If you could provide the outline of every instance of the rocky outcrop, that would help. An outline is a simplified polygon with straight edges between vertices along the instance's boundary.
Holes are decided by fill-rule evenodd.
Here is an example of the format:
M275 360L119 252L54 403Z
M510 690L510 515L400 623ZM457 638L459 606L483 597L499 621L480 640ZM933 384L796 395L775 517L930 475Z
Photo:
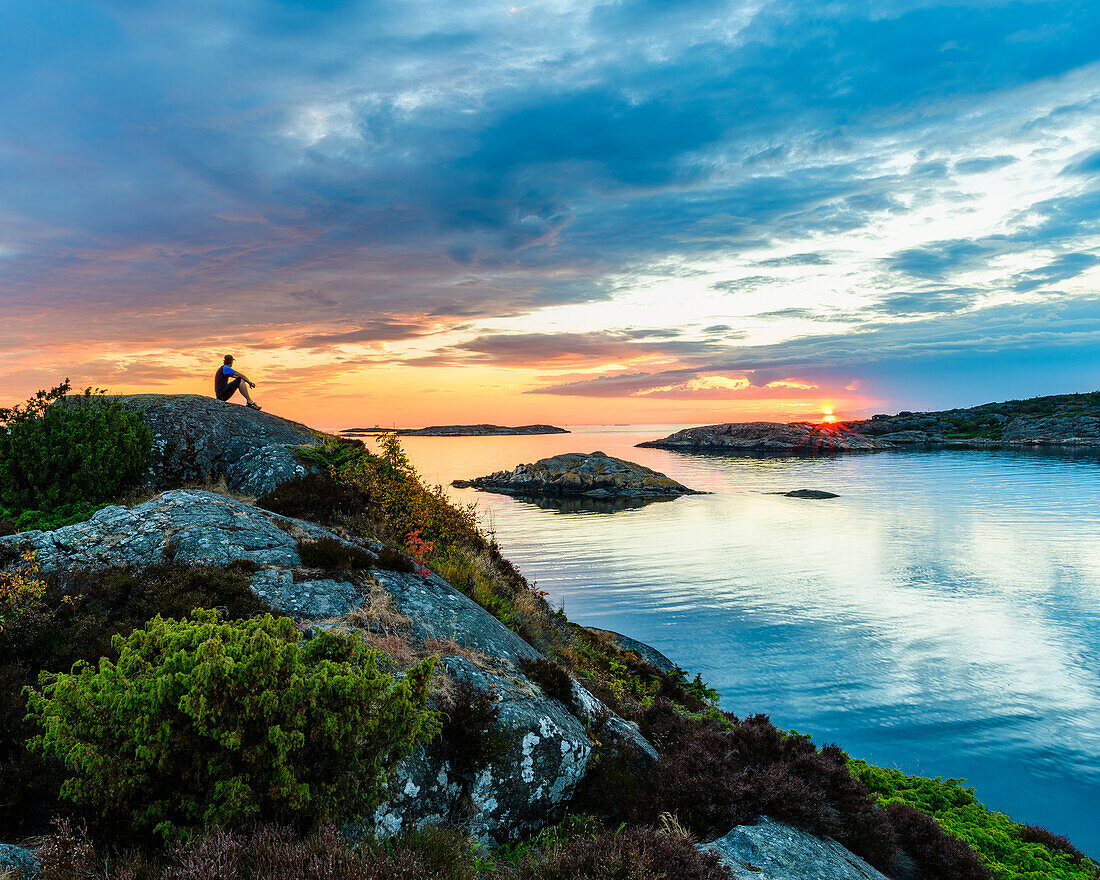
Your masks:
M37 531L0 538L0 567L18 561L23 552L32 549L43 572L114 565L141 568L167 560L199 564L249 563L252 590L278 610L304 621L308 628L368 629L379 591L416 643L448 643L456 647L439 664L449 677L491 695L499 710L498 725L508 736L508 747L483 766L458 774L438 749L421 749L401 764L390 789L392 795L374 816L374 830L387 834L440 821L459 822L484 841L497 842L538 828L566 802L585 773L592 749L587 730L591 729L611 748L620 740L642 758L656 759L656 752L640 733L577 683L568 705L548 696L519 670L523 661L540 659L540 653L490 614L434 573L422 574L384 567L381 545L348 540L314 523L282 517L231 497L204 490L172 490L133 508L111 507L98 511L89 521L47 532ZM362 567L337 573L304 566L300 550L306 543L323 540L339 542L355 550Z
M22 847L6 844L0 844L0 878L15 877L22 877L29 878L37 875L38 869L38 861L34 854L31 850Z
M785 424L762 422L749 423L728 423L683 429L662 439L640 443L636 446L701 452L761 453L775 455L810 456L857 452L875 452L893 448L888 444L865 436L844 425L816 425L801 422Z
M460 772L436 750L423 748L402 763L390 785L392 796L376 809L373 819L375 830L388 837L433 824L461 825L481 841L497 843L538 829L566 803L585 774L593 750L584 726L561 703L546 696L521 674L488 671L461 657L446 657L441 663L450 677L490 696L497 705L499 730L506 733L504 747L482 764Z
M143 413L153 433L153 451L145 479L146 486L155 489L173 488L181 485L212 483L224 478L230 491L248 495L259 495L286 481L305 474L309 468L294 454L294 447L317 442L320 433L305 426L268 413L198 395L141 394L112 397L129 410Z
M659 651L648 644L616 632L586 626L586 629L610 641L624 651L635 653L642 659L658 670L665 673L673 673L680 668Z
M341 434L346 436L371 435L390 433L402 436L440 436L447 437L480 436L535 435L560 434L570 433L568 430L554 426L541 424L518 426L503 426L484 424L462 425L433 426L417 429L356 428L341 430Z
M638 464L609 456L601 451L589 453L568 453L541 460L531 464L522 464L510 471L501 471L471 480L455 480L452 485L459 488L471 487L480 490L520 496L582 496L587 498L648 499L672 498L689 494L701 494L658 472Z
M877 414L870 419L848 423L852 429L900 447L947 446L958 448L1067 447L1100 447L1100 391L1083 394L1061 395L986 404L974 407L930 412L901 412L895 415Z
M886 876L830 838L821 838L762 816L757 824L736 827L725 836L713 842L701 846L701 850L718 852L735 880L890 880Z
M946 447L979 449L1002 448L1100 448L1100 391L986 404L976 407L933 412L903 411L895 415L877 414L868 419L816 425L809 423L734 423L687 428L658 440L642 442L638 446L701 452L723 452L776 455L807 455Z
M538 652L482 608L432 572L422 575L378 567L366 569L358 577L333 575L304 567L299 552L299 541L334 540L364 552L367 558L377 560L381 546L367 542L351 542L314 523L282 517L227 496L203 490L172 490L133 508L114 506L97 511L88 521L46 532L36 531L0 538L0 564L31 549L43 571L112 566L139 568L170 560L192 564L224 565L242 560L258 567L251 577L253 591L279 611L299 618L313 620L342 617L362 604L370 586L379 585L389 593L400 612L410 618L416 634L422 638L455 639L461 646L513 663L538 657Z

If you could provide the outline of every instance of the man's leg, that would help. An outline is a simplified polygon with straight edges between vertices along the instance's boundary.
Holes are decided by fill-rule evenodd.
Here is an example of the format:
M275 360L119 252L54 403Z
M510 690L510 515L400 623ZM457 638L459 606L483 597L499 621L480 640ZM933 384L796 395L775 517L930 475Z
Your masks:
M239 390L249 404L253 402L249 392L249 384L239 379Z

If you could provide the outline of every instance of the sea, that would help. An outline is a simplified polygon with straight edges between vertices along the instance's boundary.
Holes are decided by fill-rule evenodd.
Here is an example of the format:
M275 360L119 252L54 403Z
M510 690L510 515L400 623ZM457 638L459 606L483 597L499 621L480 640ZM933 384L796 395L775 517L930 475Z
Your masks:
M483 527L493 533L506 556L576 622L627 634L652 645L721 693L721 708L739 716L766 713L778 727L810 734L818 744L836 743L853 756L918 775L963 778L986 806L1063 835L1094 858L1100 851L1100 455L970 450L866 454L809 459L698 454L634 447L683 426L574 426L564 435L450 438L406 437L402 443L420 473L459 503L476 503ZM622 509L604 505L545 506L448 484L564 452L596 451L642 463L707 494ZM804 488L832 491L836 499L804 500L776 494Z

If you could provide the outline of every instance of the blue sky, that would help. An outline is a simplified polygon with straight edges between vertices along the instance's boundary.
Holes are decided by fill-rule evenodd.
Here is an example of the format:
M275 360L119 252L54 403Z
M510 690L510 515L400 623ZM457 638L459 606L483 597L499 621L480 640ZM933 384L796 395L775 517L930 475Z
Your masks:
M528 4L324 2L11 2L0 6L0 398L18 397L63 375L120 389L206 390L209 361L231 346L297 414L327 404L415 421L457 412L488 416L507 412L643 421L809 415L826 405L850 413L960 404L1100 387L1100 7L1086 2L549 2Z

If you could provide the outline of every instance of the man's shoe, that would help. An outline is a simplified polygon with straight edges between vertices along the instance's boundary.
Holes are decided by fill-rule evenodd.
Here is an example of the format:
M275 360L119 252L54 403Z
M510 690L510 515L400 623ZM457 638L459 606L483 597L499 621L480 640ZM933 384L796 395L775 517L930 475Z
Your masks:
M247 407L262 411L262 407L251 401L246 404Z

